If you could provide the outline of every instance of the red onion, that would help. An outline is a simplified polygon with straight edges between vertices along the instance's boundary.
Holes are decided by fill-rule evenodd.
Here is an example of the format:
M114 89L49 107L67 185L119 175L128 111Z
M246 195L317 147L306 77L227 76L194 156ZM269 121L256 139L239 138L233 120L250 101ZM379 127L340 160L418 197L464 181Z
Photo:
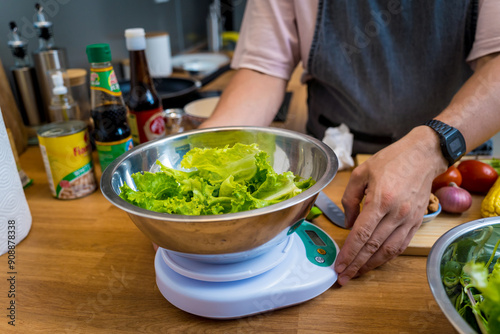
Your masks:
M443 187L437 190L435 194L438 198L440 202L443 211L451 213L460 213L464 212L470 208L472 204L472 197L470 193L466 190L457 186L455 183L451 182L448 186Z

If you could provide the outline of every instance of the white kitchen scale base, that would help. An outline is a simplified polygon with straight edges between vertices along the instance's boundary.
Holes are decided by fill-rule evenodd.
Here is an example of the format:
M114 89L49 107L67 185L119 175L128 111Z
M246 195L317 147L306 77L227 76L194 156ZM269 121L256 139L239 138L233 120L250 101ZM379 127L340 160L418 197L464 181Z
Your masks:
M288 237L269 251L256 257L233 263L219 263L215 261L206 262L203 255L201 261L191 254L187 258L183 254L159 248L155 258L156 281L159 289L165 298L176 307L190 313L209 318L223 319L240 318L302 303L319 295L331 287L337 279L337 275L333 268L339 249L335 242L322 230L316 226L305 221L295 225L288 231ZM208 255L214 258L218 255Z

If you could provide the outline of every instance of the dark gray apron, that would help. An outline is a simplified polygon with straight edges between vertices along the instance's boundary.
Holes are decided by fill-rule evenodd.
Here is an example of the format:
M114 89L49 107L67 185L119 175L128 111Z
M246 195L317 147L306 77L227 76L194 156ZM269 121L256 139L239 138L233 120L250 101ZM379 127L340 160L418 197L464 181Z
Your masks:
M472 46L477 12L477 3L472 0L449 1L431 0L320 0L315 31L307 66L312 79L308 81L308 98L309 116L307 126L307 132L322 140L326 128L344 123L350 128L354 136L353 153L373 153L402 137L412 129L439 114L449 103L452 97L472 73L465 60Z

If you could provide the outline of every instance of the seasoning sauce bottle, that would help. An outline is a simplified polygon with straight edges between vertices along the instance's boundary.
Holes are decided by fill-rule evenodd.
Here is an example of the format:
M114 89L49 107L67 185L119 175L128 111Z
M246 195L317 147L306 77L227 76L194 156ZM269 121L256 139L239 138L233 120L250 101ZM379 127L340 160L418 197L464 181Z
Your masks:
M86 51L91 66L90 71L91 105L91 115L93 122L93 135L101 166L102 171L119 156L133 147L130 127L127 122L127 108L124 102L120 88L113 68L111 64L111 52L108 44L94 44L87 46Z
M155 89L152 78L149 72L145 51L146 46L145 31L141 28L125 29L126 45L129 51L130 65L130 94L128 102L129 110L129 122L131 127L132 135L135 144L143 143L147 141L165 136L165 123L161 101Z

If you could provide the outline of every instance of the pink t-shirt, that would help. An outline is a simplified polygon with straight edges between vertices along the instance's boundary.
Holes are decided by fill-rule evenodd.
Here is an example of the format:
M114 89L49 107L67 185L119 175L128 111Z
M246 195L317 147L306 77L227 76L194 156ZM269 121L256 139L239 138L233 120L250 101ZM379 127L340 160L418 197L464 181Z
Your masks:
M306 67L310 49L315 29L318 4L318 0L248 0L238 44L231 64L233 68L247 68L288 80L297 64L302 61L303 67ZM483 56L496 52L500 52L500 0L479 0L477 28L473 47L467 59L470 63Z

